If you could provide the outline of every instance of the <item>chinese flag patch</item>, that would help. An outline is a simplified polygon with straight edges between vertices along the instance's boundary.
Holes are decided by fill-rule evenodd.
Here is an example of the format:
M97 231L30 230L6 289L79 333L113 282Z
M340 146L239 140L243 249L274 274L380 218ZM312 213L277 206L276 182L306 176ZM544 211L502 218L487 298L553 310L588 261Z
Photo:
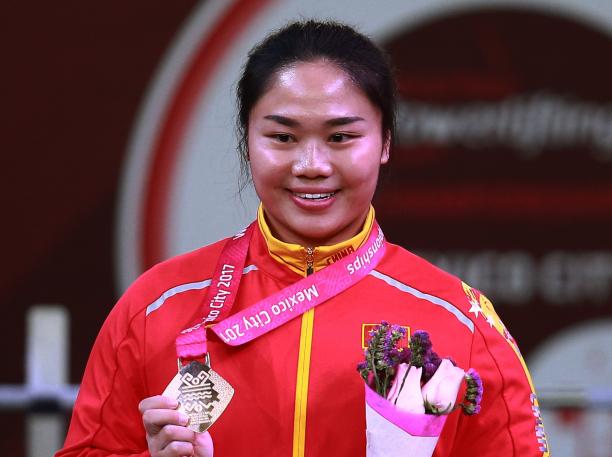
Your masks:
M362 349L367 349L368 345L371 338L370 333L375 327L380 324L368 324L364 323L362 326L362 335L361 339L362 345ZM398 341L398 348L408 348L410 336L410 327L405 325L400 326L406 329L406 336L402 338Z

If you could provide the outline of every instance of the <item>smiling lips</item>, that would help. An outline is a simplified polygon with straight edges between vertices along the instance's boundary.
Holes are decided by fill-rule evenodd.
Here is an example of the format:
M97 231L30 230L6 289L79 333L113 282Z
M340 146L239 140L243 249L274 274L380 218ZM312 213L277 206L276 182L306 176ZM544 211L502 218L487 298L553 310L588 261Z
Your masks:
M325 200L330 198L334 196L336 192L316 193L310 193L292 192L294 196L295 196L302 199L314 201L312 200Z

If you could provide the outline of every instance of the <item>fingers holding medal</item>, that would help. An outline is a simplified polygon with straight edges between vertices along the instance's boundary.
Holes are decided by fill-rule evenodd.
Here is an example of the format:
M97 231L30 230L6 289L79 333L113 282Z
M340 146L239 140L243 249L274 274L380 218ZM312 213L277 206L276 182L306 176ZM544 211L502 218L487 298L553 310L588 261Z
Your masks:
M139 407L142 417L148 446L151 457L179 457L183 456L212 457L213 453L212 440L209 433L195 433L187 427L189 421L189 417L177 409L179 405L176 400L166 396L160 395L146 398L140 402Z
M146 433L146 437L151 457L180 457L184 456L213 457L213 445L211 436L206 430L215 422L228 405L233 395L233 389L224 379L211 369L208 356L205 363L194 361L180 367L179 371L167 386L162 395L145 398L139 405Z

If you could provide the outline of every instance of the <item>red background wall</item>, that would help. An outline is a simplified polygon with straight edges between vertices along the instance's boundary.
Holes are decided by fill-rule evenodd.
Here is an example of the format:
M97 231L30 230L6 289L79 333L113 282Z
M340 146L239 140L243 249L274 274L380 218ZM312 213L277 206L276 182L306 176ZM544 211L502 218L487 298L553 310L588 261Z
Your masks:
M112 258L115 205L121 163L134 119L148 84L161 58L185 19L197 2L193 0L174 2L155 0L107 1L100 2L10 2L3 5L0 47L3 65L0 74L2 93L1 177L0 181L2 248L0 283L0 305L3 312L0 346L3 350L0 384L24 382L23 356L25 313L29 306L40 303L60 303L69 308L71 316L71 382L78 383L97 330L116 299ZM23 414L0 412L0 455L24 456Z

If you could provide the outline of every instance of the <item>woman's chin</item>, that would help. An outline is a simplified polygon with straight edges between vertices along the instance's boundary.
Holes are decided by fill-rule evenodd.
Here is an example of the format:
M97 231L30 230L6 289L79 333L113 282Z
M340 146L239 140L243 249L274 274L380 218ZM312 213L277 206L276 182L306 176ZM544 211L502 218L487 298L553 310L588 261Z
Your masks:
M319 224L315 223L307 223L296 232L296 235L302 240L301 244L304 246L326 246L333 245L351 238L356 235L361 227L361 224L358 224L355 229L347 227L341 228L336 224L332 225L327 225Z
M293 200L287 205L277 205L273 208L278 209L278 214L268 211L265 204L266 219L275 236L282 241L311 247L336 244L351 238L357 234L362 228L369 206L357 213L349 210L341 199L331 198L332 202L307 202L304 206L308 205L308 209L293 204Z

